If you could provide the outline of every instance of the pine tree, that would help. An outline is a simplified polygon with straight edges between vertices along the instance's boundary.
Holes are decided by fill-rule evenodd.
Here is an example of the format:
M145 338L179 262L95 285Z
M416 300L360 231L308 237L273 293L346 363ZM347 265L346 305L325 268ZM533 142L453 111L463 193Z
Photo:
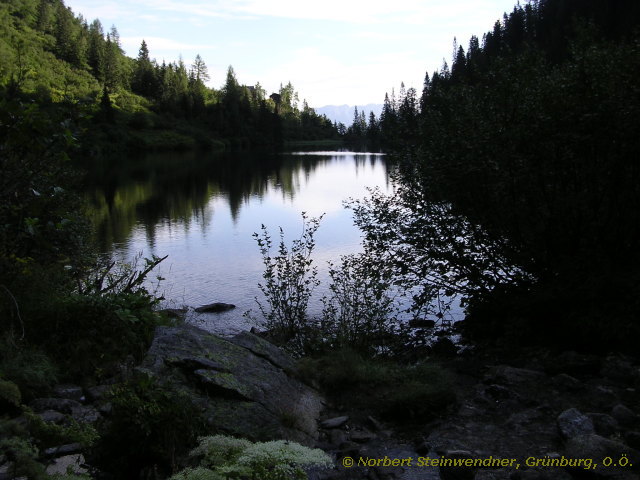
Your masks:
M98 19L96 19L90 24L88 33L87 58L88 64L91 69L93 76L99 80L104 82L104 68L105 46L104 32L103 31L102 25Z
M194 77L196 82L200 82L204 84L205 83L210 80L207 67L205 63L199 54L197 54L192 65L192 70L194 73Z

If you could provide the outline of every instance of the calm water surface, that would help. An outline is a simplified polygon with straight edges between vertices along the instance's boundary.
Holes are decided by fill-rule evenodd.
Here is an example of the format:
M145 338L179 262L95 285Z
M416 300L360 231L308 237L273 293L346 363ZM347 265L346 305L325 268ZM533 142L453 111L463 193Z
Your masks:
M315 260L324 286L327 278L326 260L338 261L340 255L360 251L360 233L353 225L351 212L343 207L344 199L365 197L368 187L377 187L387 192L391 191L387 162L382 154L339 152L297 152L286 154L213 154L192 152L151 155L141 158L107 162L92 172L88 180L97 238L102 250L128 262L138 254L168 256L158 270L165 279L159 286L168 307L193 307L217 301L236 304L237 309L220 314L196 314L190 310L189 319L212 331L228 335L254 326L255 322L242 315L252 309L254 318L261 320L254 297L262 298L258 286L263 270L262 260L252 234L265 224L277 243L278 228L282 227L288 242L300 235L302 227L301 211L313 216L325 215L316 236ZM317 290L311 313L320 313L319 297L323 294L322 286Z

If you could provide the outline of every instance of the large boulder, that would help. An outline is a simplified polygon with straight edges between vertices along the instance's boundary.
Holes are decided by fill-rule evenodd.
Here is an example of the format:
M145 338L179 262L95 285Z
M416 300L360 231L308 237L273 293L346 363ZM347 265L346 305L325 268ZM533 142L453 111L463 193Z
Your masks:
M294 377L294 362L275 346L255 335L246 332L233 339L225 339L193 326L184 325L176 327L158 327L152 344L144 361L139 369L155 378L168 388L187 393L194 403L201 408L212 429L260 441L279 438L291 440L310 445L314 444L317 438L317 424L323 401L318 393Z

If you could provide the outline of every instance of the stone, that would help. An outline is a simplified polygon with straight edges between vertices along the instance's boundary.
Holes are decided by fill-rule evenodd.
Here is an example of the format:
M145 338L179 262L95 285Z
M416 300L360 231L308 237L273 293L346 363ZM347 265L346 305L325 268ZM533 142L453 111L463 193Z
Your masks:
M550 374L565 373L572 376L589 375L593 375L598 374L600 367L600 359L594 355L580 354L573 351L566 351L549 359L546 369Z
M627 444L628 445L632 448L640 450L640 432L632 431L624 434L624 439Z
M588 458L597 459L596 463L601 462L601 459L608 457L615 459L619 459L624 455L628 458L629 462L634 465L634 469L640 468L640 452L639 452L620 442L602 437L596 434L587 434L585 435L578 435L568 440L565 446L565 456L572 458ZM612 467L606 467L600 464L596 469L591 471L597 474L609 472L614 473L615 469Z
M561 434L565 439L569 439L579 435L591 434L595 433L593 422L590 418L574 408L563 411L557 418L557 423Z
M617 420L620 425L627 426L631 426L635 424L638 420L638 416L634 412L624 405L618 404L612 408L611 412L611 416Z
M214 302L214 303L203 305L194 309L197 313L218 313L227 311L236 308L236 305L219 302Z
M589 413L585 414L592 420L594 426L595 432L599 435L607 437L617 432L620 428L618 422L614 418L609 415L600 413Z
M296 365L292 358L275 345L257 335L246 332L241 332L228 340L233 343L248 350L259 357L263 358L276 367L281 369L288 374L294 374L296 371Z
M98 421L101 417L101 416L97 409L92 406L88 405L81 405L72 409L71 415L73 419L80 423L87 423L92 424Z
M337 448L338 447L346 441L347 439L346 433L342 430L338 429L331 429L328 433L329 441L333 446L334 444Z
M495 383L503 385L512 385L512 386L524 384L538 384L546 380L544 373L538 371L513 367L505 365L501 365L491 368L485 378L485 383Z
M48 423L62 424L66 421L68 417L64 414L54 410L46 410L38 414L42 420Z
M152 345L137 372L154 378L167 389L186 394L202 412L212 430L259 441L278 439L292 440L307 445L314 445L318 437L318 420L323 404L320 394L277 365L294 365L284 353L264 340L248 332L244 333L239 340L225 339L191 325L181 325L173 327L157 327Z
M367 443L374 439L376 437L371 432L363 431L355 431L357 432L352 432L349 436L350 440L351 440L357 443Z
M330 429L339 428L346 424L349 419L349 416L340 416L324 420L320 423L320 427L326 429Z
M517 399L518 395L506 387L501 385L492 384L484 388L484 394L489 398L494 401L498 401L507 399L512 398Z
M567 391L572 392L579 391L582 387L582 383L577 379L565 373L561 373L554 376L551 380L553 385L557 388L562 391Z
M71 444L67 444L55 447L47 448L44 452L44 456L48 458L54 457L58 457L67 455L76 454L81 452L82 448L81 444L77 443L73 443Z
M54 387L53 392L55 397L74 400L80 402L84 401L84 394L83 390L80 386L68 384L62 384Z
M375 431L381 431L385 428L384 427L380 421L371 416L368 416L366 420L367 425Z
M86 467L84 467L85 461L83 454L75 454L73 455L67 455L60 457L54 459L52 464L48 465L45 472L49 475L65 475L69 473L77 475L84 475L89 473Z
M478 469L474 467L446 467L440 466L439 469L441 480L473 480ZM470 451L464 450L447 450L444 456L445 458L454 459L465 459L474 458L474 455Z
M188 371L193 371L199 369L207 369L216 370L220 372L228 373L228 371L221 363L215 362L205 357L191 356L187 355L179 358L167 358L166 361L169 365L174 365L182 368Z
M629 359L624 358L618 355L610 355L603 360L600 372L601 375L610 379L623 382L628 382L630 378L637 376L637 368L634 367Z
M32 401L29 405L36 412L43 412L47 410L54 410L62 413L71 414L73 409L82 405L79 402L71 399L55 398L39 398Z
M89 387L85 389L85 394L88 399L93 402L99 401L103 399L112 389L112 385L96 385L98 386Z

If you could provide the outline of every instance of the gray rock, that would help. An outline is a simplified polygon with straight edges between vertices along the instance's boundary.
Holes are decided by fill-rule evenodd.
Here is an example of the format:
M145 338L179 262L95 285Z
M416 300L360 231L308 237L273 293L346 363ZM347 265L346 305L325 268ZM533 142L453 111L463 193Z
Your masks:
M594 426L595 432L599 435L607 437L613 434L618 431L620 427L618 423L614 418L609 415L600 413L588 413L586 414L592 421Z
M357 443L365 443L369 442L375 438L375 434L374 436L371 432L363 431L355 431L357 432L352 432L349 436L350 440L351 440Z
M579 435L586 435L595 433L594 425L591 419L574 408L563 411L558 417L557 422L558 426L562 435L565 439L569 439Z
M627 407L621 404L617 404L612 408L611 412L611 416L617 420L620 425L627 426L631 426L635 424L638 420L638 416L631 410Z
M555 355L550 359L546 369L550 374L565 373L574 376L593 374L597 374L600 369L600 359L594 355L580 354L573 351L567 351L559 355Z
M381 431L385 428L384 427L381 422L380 422L372 416L368 416L366 421L368 426L374 430L375 431Z
M624 439L627 444L628 445L632 448L636 449L640 449L640 432L632 431L633 432L628 432L624 434Z
M101 417L101 416L97 409L92 406L88 405L84 405L77 407L73 407L71 415L73 419L80 423L88 423L92 424L98 421Z
M293 365L292 361L275 347L266 345L266 341L250 333L243 334L241 343L222 338L190 325L182 325L177 327L158 327L152 344L141 366L138 370L154 377L168 388L186 393L197 407L201 408L212 429L234 435L260 441L282 438L299 442L308 445L313 445L318 436L317 423L322 404L322 400L318 393L278 367L274 358L279 357L279 363Z
M582 383L576 378L564 373L556 375L552 378L552 384L557 388L562 391L567 391L574 392L580 390L582 387Z
M228 373L228 371L222 364L213 361L205 357L189 356L179 357L181 358L167 358L165 361L170 365L177 366L186 370L187 371L194 371L200 369L210 369Z
M630 360L617 355L609 355L602 363L600 372L602 376L619 381L628 382L629 379L637 375L637 368L633 366Z
M572 458L590 458L600 465L596 469L590 471L597 474L614 473L616 469L612 467L606 467L602 465L602 459L609 456L613 459L619 459L624 455L628 458L629 462L634 465L634 469L640 468L640 453L637 451L620 442L602 437L596 434L588 434L586 435L578 435L568 440L565 447L565 456Z
M48 423L62 424L66 421L68 417L64 414L54 410L46 410L38 414L42 420Z
M203 305L194 309L197 312L201 313L205 312L210 313L218 313L230 310L236 308L236 305L219 302L214 302L214 303Z
M111 391L112 385L99 385L91 387L85 389L86 396L90 401L94 402L102 400L107 394Z
M473 480L478 469L474 467L446 467L440 466L439 470L442 480ZM452 459L465 459L474 458L474 455L470 451L462 450L449 450L445 453L444 457Z
M258 336L248 332L242 332L229 339L229 341L252 352L253 354L263 358L275 366L283 370L288 374L293 374L296 370L296 365L292 358L282 351L280 348Z
M54 474L64 475L71 473L77 475L82 475L90 473L84 465L85 461L83 454L74 454L72 455L67 455L60 457L54 459L52 464L48 465L45 472L49 475L56 475Z
M84 394L82 389L80 386L68 384L62 384L54 387L53 393L55 397L74 400L79 402L84 401Z
M73 408L80 407L81 405L78 401L60 398L39 398L34 400L30 403L30 407L36 412L43 412L47 410L53 410L68 414L72 413Z
M44 452L44 456L48 458L57 457L79 453L81 452L82 448L81 444L77 443L72 443L50 448L47 448Z
M342 430L338 429L331 429L328 433L329 441L333 446L334 444L337 448L338 447L346 441L347 439L346 433Z
M341 416L323 420L320 424L320 428L330 429L339 428L345 424L349 420L349 416Z
M535 384L545 381L546 377L544 373L538 371L502 365L491 368L485 379L485 383L495 383L505 385Z

